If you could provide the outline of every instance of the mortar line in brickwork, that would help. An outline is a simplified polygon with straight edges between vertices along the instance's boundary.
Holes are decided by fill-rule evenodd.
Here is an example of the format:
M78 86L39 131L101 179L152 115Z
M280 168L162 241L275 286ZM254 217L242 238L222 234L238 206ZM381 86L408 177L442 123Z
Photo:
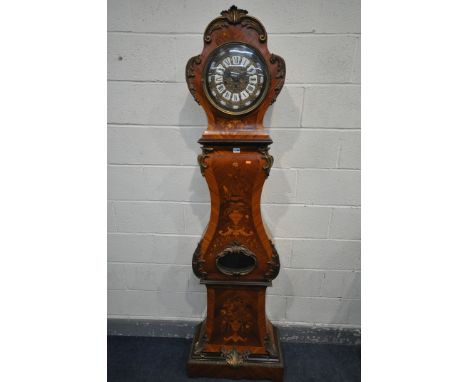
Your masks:
M115 319L124 319L137 320L139 319L160 321L185 321L188 323L198 323L202 316L178 317L180 316L169 316L147 315L125 314L108 314L106 318ZM332 323L327 325L333 325ZM346 325L342 325L343 328Z
M201 129L206 128L206 125L171 125L163 124L165 125L145 124L137 123L115 122L107 122L108 127L119 127L123 126L128 127L143 128L147 128L170 129L175 129L179 128L190 129Z
M338 205L316 204L294 203L282 203L266 202L262 202L262 206L283 206L302 207L311 208L309 207L326 208L342 208L355 209L359 209L362 207L359 205ZM147 203L174 203L186 205L191 205L196 204L209 206L211 202L190 201L168 200L153 200L147 199L143 200L127 199L108 199L109 202L124 202Z
M303 123L303 114L305 106L306 90L306 89L304 86L302 89L302 98L300 114L299 119L299 126L302 127Z
M341 161L342 146L342 142L343 141L339 140L339 146L337 152L337 156L335 165L337 169L338 167L339 169L339 165Z
M107 207L110 209L111 215L110 224L109 222L110 227L108 228L112 228L117 229L117 226L115 221L116 217L115 211L115 207L114 203L109 203L111 204Z
M203 316L201 314L197 316L182 317L176 316L170 316L148 315L139 315L129 314L125 315L113 314L108 314L106 318L117 319L122 318L132 320L144 320L167 321L182 321L195 324L198 323ZM341 327L346 327L346 324L335 324ZM301 321L300 326L304 325ZM334 324L326 324L329 325L336 325ZM296 324L293 321L292 324ZM176 338L178 337L173 337Z
M198 323L200 317L190 316L192 317L166 316L149 315L133 314L116 314L110 313L106 316L109 318L131 318L136 319L140 318L142 319L165 320L177 320ZM356 326L352 324L345 324L323 323L314 323L312 328L324 328L328 327L333 328L337 327L340 328L353 328L360 329L360 326ZM271 323L279 323L285 326L289 326L294 325L307 327L307 330L311 328L311 322L297 321L273 320L272 318Z
M179 237L187 237L200 238L200 234L184 234L166 233L144 232L134 232L116 231L114 232L108 232L109 235L138 235L142 236L147 235L159 236L164 237L164 236ZM320 241L332 241L341 242L345 241L346 242L361 242L361 239L351 239L329 238L322 238L300 237L285 237L275 236L273 240L292 240L290 241L298 240L305 241L303 240Z
M187 218L186 214L185 205L182 209L182 213L184 229L184 233L187 233L188 229L187 231Z
M299 83L289 82L284 85L287 87L303 87L307 88L317 86L358 86L358 87L362 84L346 81L348 82L315 82Z
M306 299L327 300L332 300L351 301L358 301L362 300L360 298L338 297L317 296L305 296L289 295L279 294L267 293L267 296L277 296L289 298L299 298Z
M153 320L156 316L158 320L162 320L165 319L155 315L151 315L131 314L107 314L108 318L121 317L145 318L153 318ZM182 317L175 316L169 318L179 319L185 321L197 321L198 323L198 317Z
M107 82L119 82L138 83L142 83L161 84L185 84L185 82L180 81L160 80L151 80L145 79L147 80L129 79L115 79L109 78L108 77Z
M272 320L271 319L272 323L276 323L280 325L289 326L308 326L308 327L313 329L322 328L344 328L361 330L361 326L356 324L339 323L333 324L328 324L311 322L303 321L293 321L287 320L278 321Z
M169 200L135 199L108 199L107 202L140 203L166 203L186 205L204 205L209 207L210 203L209 201L191 201ZM290 207L321 208L328 208L357 209L361 209L361 204L349 205L324 205L316 204L294 203L289 203L261 202L261 206L273 206Z
M180 291L175 291L170 289L164 290L158 289L160 290L152 289L107 289L107 291L140 292L168 293L183 294L187 293L200 294L204 294L207 292L205 291L186 290ZM317 296L298 296L292 295L278 294L268 293L267 296L273 296L289 298L315 299L320 300L327 300L325 299L331 300L354 301L360 301L360 298L337 297Z
M107 122L108 128L130 127L141 128L173 129L200 129L206 128L206 125L171 125L163 124L165 125L145 124L136 123L114 122ZM266 131L302 131L306 130L313 131L333 131L360 132L362 128L356 127L286 127L288 126L280 127L273 127L265 126Z
M356 38L355 45L355 47L353 55L352 65L350 73L350 82L352 82L353 84L354 70L356 66L356 62L358 54L360 41L360 38Z
M360 330L362 326L358 326L354 324L338 323L318 323L302 321L297 321L273 320L272 318L271 322L275 324L276 323L281 325L285 327L294 326L298 326L302 327L303 326L309 330L321 328L341 328L356 329Z
M199 320L203 315L186 317L172 316L144 315L132 314L115 314L109 313L106 318L117 318L138 319L142 319L167 321L170 320L184 321L188 323L199 323ZM351 324L339 323L338 324L332 323L312 323L311 327L311 322L301 321L285 321L285 319L277 320L271 319L271 322L282 325L286 327L293 326L297 326L304 327L308 329L327 328L342 328L359 329L362 327Z
M280 237L274 236L272 240L303 240L301 241L310 240L332 241L341 242L361 242L361 239L341 238L313 237ZM200 238L201 233L199 234L185 234L163 233L141 232L135 232L116 231L112 232L107 232L107 234L112 235L145 235L166 236L189 237Z
M179 267L186 268L190 270L193 268L190 264L184 264L164 263L145 261L114 261L110 260L112 261L107 261L108 264L129 265L147 265L164 266ZM326 272L342 272L361 273L361 269L340 269L318 268L310 268L300 267L296 268L290 266L286 267L281 268L286 270L300 271L305 270L303 271Z
M301 237L282 237L276 236L275 235L274 240L302 240L329 241L335 241L340 242L344 241L355 242L361 242L361 239L350 239L330 238L321 238Z
M318 36L330 36L357 37L361 36L361 33L355 32L293 32L289 33L287 32L275 33L269 32L267 36L290 37L288 36L295 37L311 36L309 37ZM203 34L194 32L163 32L141 31L112 30L108 30L107 33L118 34L133 34L140 35L163 36L171 37L174 36L197 36L201 38L203 37Z
M110 289L107 289L107 291L117 291L144 292L167 293L195 293L199 294L206 293L205 291L201 290L179 289L181 290L167 289L134 289L136 288L130 289L125 289L114 288Z
M184 264L164 263L153 262L143 261L140 262L136 261L107 261L108 264L128 264L132 265L133 264L137 264L142 265L140 264L151 265L165 265L179 267L185 267L191 270L192 266L191 264Z
M131 122L122 122L108 121L107 123L108 127L120 127L124 126L124 127L147 128L156 128L161 129L168 128L166 129L177 128L196 128L200 129L202 128L206 128L206 125L170 125L166 124L162 125L150 124Z
M295 175L294 186L294 199L298 198L297 197L298 187L299 176L299 172L298 169L291 169L289 170L293 170Z
M351 269L337 269L321 268L317 268L297 267L297 268L289 266L290 267L285 267L282 269L287 270L300 271L305 270L303 271L323 272L338 272L357 273L361 273L361 270ZM190 265L186 266L190 268ZM349 256L347 255L342 255L345 256ZM124 264L128 264L130 263L126 263Z
M323 171L344 171L357 172L361 172L361 169L347 168L322 168L306 167L302 168L298 167L291 167L287 168L279 168L279 169L298 170L304 171L304 170Z
M288 82L283 85L286 87L302 87L325 86L338 86L336 85L343 86L360 86L361 84L348 81L346 82L309 82L305 83L297 82L299 83L292 82ZM146 80L124 79L112 79L108 78L106 82L118 82L137 83L160 84L162 85L167 84L182 84L186 85L186 81L180 81L158 80Z
M330 212L329 221L328 219L327 234L327 238L329 238L330 237L331 227L332 222L334 214L334 210L333 208Z
M141 163L126 163L112 162L108 162L107 166L124 167L173 167L171 168L177 167L196 168L199 166L171 164L165 165L161 164ZM272 169L272 171L283 170L306 170L329 171L354 171L359 172L362 170L358 168L345 168L347 167L339 168L333 167L329 168L313 167L280 167L276 167Z
M109 162L108 165L110 167L146 167L167 168L171 168L175 167L184 168L198 168L198 166L196 165L188 165L168 164L137 164L117 163Z
M140 236L147 235L160 236L179 237L187 237L200 238L200 234L189 234L169 233L165 233L145 232L125 232L116 231L114 232L108 232L109 235L142 235Z
M199 294L204 294L207 292L203 291L187 290L175 291L170 289L166 290L161 290L141 289L107 289L107 291L121 291L125 292L129 291L131 292L138 291L145 292L166 293L184 294L188 293Z

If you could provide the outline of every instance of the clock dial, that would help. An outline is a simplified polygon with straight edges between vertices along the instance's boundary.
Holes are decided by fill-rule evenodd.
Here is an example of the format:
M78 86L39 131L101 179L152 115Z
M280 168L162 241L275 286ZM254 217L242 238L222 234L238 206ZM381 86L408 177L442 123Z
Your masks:
M268 86L266 66L262 56L255 50L246 44L240 43L230 43L221 46L214 51L208 60L205 71L204 88L210 102L220 110L229 114L244 114L252 110L258 106L265 96Z

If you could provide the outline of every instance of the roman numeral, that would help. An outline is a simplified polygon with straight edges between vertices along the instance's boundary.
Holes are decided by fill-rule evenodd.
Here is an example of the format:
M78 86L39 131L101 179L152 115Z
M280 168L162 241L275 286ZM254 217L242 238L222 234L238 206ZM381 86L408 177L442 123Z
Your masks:
M256 74L256 70L255 66L252 65L251 64L247 70L247 73L250 75Z
M232 64L235 65L239 65L239 64L241 61L241 57L239 56L232 56Z
M226 57L223 61L224 66L227 68L230 66L231 66L231 59L230 57Z
M223 98L227 99L225 100L230 100L232 94L231 92L227 90L223 95Z
M216 67L216 73L220 75L223 75L224 73L225 68L220 64Z
M240 96L242 100L244 100L248 98L249 96L249 95L244 89L242 92L241 90Z

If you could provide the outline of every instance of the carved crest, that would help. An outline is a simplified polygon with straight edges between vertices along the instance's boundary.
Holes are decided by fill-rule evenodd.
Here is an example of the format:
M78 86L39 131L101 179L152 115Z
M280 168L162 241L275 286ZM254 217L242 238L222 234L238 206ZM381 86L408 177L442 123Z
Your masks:
M190 92L197 103L200 104L200 103L197 97L195 84L194 83L195 75L194 73L195 69L195 65L199 65L201 63L201 59L200 55L196 55L198 56L191 57L188 61L186 67L186 81Z
M262 130L263 118L269 105L273 104L281 91L285 80L286 67L283 59L279 56L269 53L267 43L267 33L262 23L245 10L232 6L210 22L205 29L203 37L204 41L203 50L200 54L189 59L186 66L186 80L189 90L196 102L202 106L206 113L208 120L208 128L203 134L203 138L221 138L213 131L223 131L223 138L228 137L230 133L244 132L247 139L269 140L268 134ZM226 95L227 105L231 105L230 96L234 97L232 89L224 88L230 93L225 93L221 88L216 91L210 79L215 71L209 65L214 63L215 57L229 44L235 43L243 44L256 52L259 62L262 61L264 66L265 85L259 96L252 91L255 96L248 106L241 103L235 108L219 106L226 104L222 97ZM222 75L222 84L231 77ZM242 96L236 95L236 101ZM215 102L213 98L220 99Z
M258 20L253 17L247 15L248 11L240 9L233 5L229 10L225 10L221 12L221 16L213 20L207 27L204 33L204 42L210 43L212 40L211 34L216 30L228 27L230 25L234 25L239 24L243 27L255 30L259 37L259 41L263 43L267 41L267 35L266 31L264 27Z
M238 23L242 17L246 16L248 13L248 11L242 9L238 9L234 4L229 10L225 10L221 12L221 15L227 19L229 23L234 24Z
M273 104L276 100L277 97L281 91L282 88L285 80L286 68L285 62L283 58L277 55L273 54L271 54L270 58L270 62L277 65L277 69L275 78L278 79L277 85L275 86L274 93L275 93L273 98L272 99L270 104Z

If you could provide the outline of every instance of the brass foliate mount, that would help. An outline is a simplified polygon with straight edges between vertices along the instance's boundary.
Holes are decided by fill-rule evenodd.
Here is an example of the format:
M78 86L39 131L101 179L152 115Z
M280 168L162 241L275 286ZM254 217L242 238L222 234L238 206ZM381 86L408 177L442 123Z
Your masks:
M200 258L200 249L201 243L199 243L196 248L193 255L192 260L192 268L195 275L201 279L203 279L207 276L207 272L204 269L204 265L206 262L204 259Z
M247 15L248 11L241 9L237 8L234 4L228 9L230 10L222 10L220 14L224 17L232 24L236 24L240 22L241 18Z
M274 161L274 157L273 156L269 154L269 147L260 147L259 149L258 147L258 152L260 152L263 156L263 158L266 162L263 168L264 171L268 178L271 169L273 165Z
M197 160L200 168L201 173L204 177L204 173L205 169L209 166L205 163L205 159L209 156L210 153L214 152L214 148L208 147L202 147L202 154L200 154L197 156Z
M191 57L188 61L186 65L186 72L185 70L186 77L186 81L188 85L189 90L193 97L195 101L199 104L200 104L200 102L198 98L197 99L196 88L194 83L195 75L195 66L200 64L201 62L201 57L202 56L198 55L197 56Z
M244 361L247 359L251 352L247 351L240 352L235 348L230 349L232 350L227 350L226 348L222 348L221 350L221 354L223 358L225 358L226 362L230 368L238 368L243 365Z
M257 262L256 255L247 248L236 241L234 241L216 256L216 266L218 270L222 273L226 275L235 276L241 276L249 274L255 267ZM226 257L229 260L235 260L244 259L244 265L235 267L223 265L223 261Z

